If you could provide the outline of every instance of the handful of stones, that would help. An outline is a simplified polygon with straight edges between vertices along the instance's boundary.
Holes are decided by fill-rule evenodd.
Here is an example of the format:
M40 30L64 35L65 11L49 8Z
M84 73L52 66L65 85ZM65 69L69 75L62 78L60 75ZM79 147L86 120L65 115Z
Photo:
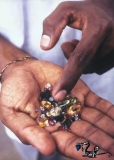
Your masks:
M48 83L45 87L43 92L41 92L41 99L40 103L41 115L38 121L37 120L39 127L52 126L56 124L54 123L61 122L62 125L57 129L60 130L66 130L68 131L70 126L74 121L79 120L80 120L81 103L79 102L78 101L76 97L72 98L69 94L62 102L58 102L54 101L54 100L51 95L52 88L53 88L51 84Z

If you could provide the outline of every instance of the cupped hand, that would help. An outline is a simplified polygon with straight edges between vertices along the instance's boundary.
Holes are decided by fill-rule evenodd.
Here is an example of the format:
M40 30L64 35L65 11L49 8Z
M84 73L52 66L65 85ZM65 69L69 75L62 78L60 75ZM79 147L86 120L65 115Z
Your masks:
M109 159L113 160L114 158L114 127L113 129L114 121L114 105L113 105L109 102L99 97L94 93L85 85L83 81L79 80L76 85L73 89L71 93L74 98L75 95L82 104L81 120L80 121L76 121L71 125L70 130L71 128L71 133L61 131L52 133L53 138L54 138L57 145L58 149L60 152L68 157L75 159L83 160L83 158L87 160L91 158L87 157L88 156L83 157L84 154L81 149L78 152L75 147L77 143L82 142L87 142L85 141L91 142L91 147L87 150L92 151L94 147L95 146L99 146L100 150L100 155L96 155L96 159L100 160L104 159L105 160ZM105 154L101 154L102 153L107 153ZM109 155L112 154L112 156Z
M16 134L22 142L26 144L30 144L34 146L42 153L46 155L50 155L55 151L57 146L58 151L65 155L65 156L70 157L76 159L83 159L82 154L83 156L83 151L76 151L75 145L79 142L90 141L91 143L91 150L94 145L98 145L102 149L107 150L105 151L113 154L114 141L112 137L114 132L113 127L113 114L114 110L111 104L105 100L101 99L92 92L90 90L83 81L79 80L77 84L74 88L71 93L73 97L76 96L82 104L82 111L81 116L82 120L74 122L71 126L71 131L72 133L60 131L56 131L54 132L50 131L48 127L44 129L39 127L36 122L36 118L40 115L39 103L40 93L44 88L45 84L49 82L54 86L57 80L62 73L63 69L60 67L51 63L44 61L31 60L29 61L19 62L3 81L0 96L0 115L2 122ZM101 157L103 158L107 158L107 154ZM97 159L100 160L101 156L98 156ZM39 109L37 113L36 109Z
M24 60L26 61L18 62L9 66L6 70L4 74L10 70L11 70L4 79L4 75L2 76L3 80L1 88L0 99L0 117L3 123L15 133L21 141L25 144L30 144L38 149L41 153L45 155L49 155L53 153L56 149L56 145L52 137L47 131L40 127L38 125L35 120L41 113L39 107L40 106L39 102L41 90L43 90L45 85L47 82L51 82L53 86L55 81L55 80L58 76L59 73L60 75L61 70L57 71L56 66L50 64L50 63L38 61L39 60ZM51 81L52 77L54 71L55 75ZM48 74L48 80L46 76L46 75ZM56 70L52 70L52 68L54 69Z
M114 65L114 15L114 2L111 0L104 0L106 1L99 0L93 1L95 0L88 0L84 1L78 2L69 1L60 3L58 7L44 20L43 27L43 33L41 41L41 48L45 50L51 49L57 42L63 30L67 26L77 29L82 30L82 37L79 43L76 42L75 44L71 42L64 44L63 49L66 56L70 58L65 68L63 73L55 86L53 90L53 95L56 100L61 100L61 94L65 96L74 86L82 73L90 73L95 72L100 74L113 67ZM66 50L70 47L70 49Z

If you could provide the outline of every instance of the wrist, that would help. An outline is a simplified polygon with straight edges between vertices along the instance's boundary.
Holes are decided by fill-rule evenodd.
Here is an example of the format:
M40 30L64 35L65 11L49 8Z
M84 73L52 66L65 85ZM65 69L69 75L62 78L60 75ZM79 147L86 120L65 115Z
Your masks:
M13 69L18 68L16 69L20 68L18 69L24 69L27 63L27 66L29 62L30 63L29 61L34 60L36 60L36 58L30 56L27 56L23 57L23 58L12 61L9 63L3 68L1 73L0 74L0 79L2 83L9 75Z
M31 56L29 54L23 51L23 52L18 48L11 43L1 36L0 37L0 72L4 67L5 66L10 62L14 60L20 59L21 58L25 56Z
M0 81L3 81L16 66L20 66L27 62L28 61L33 58L34 57L32 57L27 53L21 50L12 44L2 37L0 35L0 69L2 80ZM27 56L28 58L25 57ZM25 62L22 62L23 61Z

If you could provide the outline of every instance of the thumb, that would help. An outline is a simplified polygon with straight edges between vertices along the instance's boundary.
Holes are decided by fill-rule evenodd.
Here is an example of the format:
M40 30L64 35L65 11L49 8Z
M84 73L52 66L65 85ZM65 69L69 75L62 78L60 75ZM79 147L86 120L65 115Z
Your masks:
M70 3L68 2L64 2L60 3L56 9L44 20L43 25L43 31L41 39L40 45L43 50L48 50L55 46L55 45L59 39L60 36L63 30L66 26L70 24L73 18L73 15L71 11L70 13L71 8L70 10L69 5L73 5L71 1Z
M70 42L66 42L61 45L61 47L65 57L67 58L65 59L69 59L72 53L75 49L79 42L80 41L73 39L75 40L73 40Z

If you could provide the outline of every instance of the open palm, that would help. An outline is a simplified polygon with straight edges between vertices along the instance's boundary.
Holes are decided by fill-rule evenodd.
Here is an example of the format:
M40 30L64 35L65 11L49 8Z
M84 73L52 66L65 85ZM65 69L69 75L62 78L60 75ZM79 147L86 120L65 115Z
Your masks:
M76 143L82 141L82 142L87 140L91 142L91 146L98 145L103 149L113 154L113 136L114 130L111 126L113 125L113 117L112 112L114 110L110 103L102 99L101 99L92 92L90 90L80 79L77 84L74 88L71 93L73 97L76 96L82 104L83 107L81 115L82 119L83 120L74 122L71 126L71 131L72 133L60 131L51 132L49 128L44 129L38 126L35 120L38 115L40 115L39 102L40 94L44 87L46 83L50 83L54 86L57 81L59 77L62 73L63 69L60 67L51 63L44 61L30 60L32 61L27 61L19 64L14 68L3 82L2 85L0 97L0 115L2 122L16 134L22 142L26 144L30 144L34 146L42 153L46 155L50 155L57 149L63 154L69 157L77 159L84 159L82 156L83 153L81 151L77 152L75 148ZM106 111L110 106L112 111L105 115ZM101 157L97 157L97 159L104 158L108 157L105 155ZM105 120L106 124L102 125ZM111 125L107 127L107 123ZM105 109L103 108L105 104ZM98 141L96 140L100 137ZM35 111L38 109L38 112Z

